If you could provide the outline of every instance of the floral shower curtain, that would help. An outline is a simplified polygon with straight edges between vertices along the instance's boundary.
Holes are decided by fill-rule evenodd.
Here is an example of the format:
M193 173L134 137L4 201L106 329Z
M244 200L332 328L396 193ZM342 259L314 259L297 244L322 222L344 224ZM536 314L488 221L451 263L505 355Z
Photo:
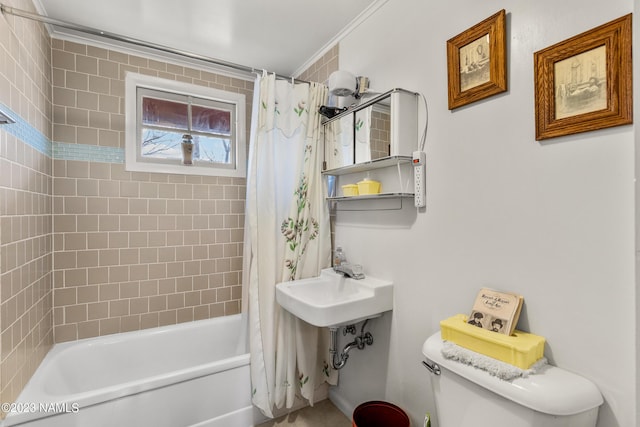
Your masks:
M273 408L292 407L296 396L301 396L313 404L315 388L325 381L335 385L338 376L330 366L328 330L312 327L281 308L275 299L275 285L280 282L315 276L324 268L330 266L330 237L328 209L323 197L323 186L320 174L322 158L320 140L321 127L318 109L326 100L328 88L319 84L293 84L270 75L257 78L255 84L247 188L244 264L244 295L249 315L249 342L251 357L252 401L266 416L273 416Z

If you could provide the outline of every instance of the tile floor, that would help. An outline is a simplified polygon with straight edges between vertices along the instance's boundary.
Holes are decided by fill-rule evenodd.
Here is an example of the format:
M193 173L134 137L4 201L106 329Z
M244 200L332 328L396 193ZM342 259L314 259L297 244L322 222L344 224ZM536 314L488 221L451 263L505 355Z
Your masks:
M332 404L330 400L327 399L315 404L314 407L307 407L259 425L256 427L352 427L351 420Z

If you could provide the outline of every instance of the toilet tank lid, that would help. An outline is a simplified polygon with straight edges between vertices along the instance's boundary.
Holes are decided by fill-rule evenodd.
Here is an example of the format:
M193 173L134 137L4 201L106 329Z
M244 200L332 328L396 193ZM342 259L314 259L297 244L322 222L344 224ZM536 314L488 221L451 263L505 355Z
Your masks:
M443 342L439 331L426 340L422 350L425 357L441 367L518 404L539 412L559 416L569 416L590 410L599 406L603 403L603 398L596 385L586 378L554 366L548 365L535 374L530 376L509 381L502 380L482 370L459 362L444 358L442 354Z

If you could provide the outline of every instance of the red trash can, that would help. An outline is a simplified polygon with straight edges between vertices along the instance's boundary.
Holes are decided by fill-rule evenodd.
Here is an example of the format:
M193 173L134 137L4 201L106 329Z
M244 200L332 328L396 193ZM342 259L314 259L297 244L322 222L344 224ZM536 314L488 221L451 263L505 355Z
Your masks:
M402 409L395 405L388 402L380 401L369 401L360 405L353 411L352 427L410 427L410 421L408 416Z

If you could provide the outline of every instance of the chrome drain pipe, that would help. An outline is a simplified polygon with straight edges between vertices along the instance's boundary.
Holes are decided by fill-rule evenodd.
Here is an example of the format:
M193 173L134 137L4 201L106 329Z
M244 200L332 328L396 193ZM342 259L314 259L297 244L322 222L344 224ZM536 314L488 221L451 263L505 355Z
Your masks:
M363 324L360 331L360 335L355 337L355 340L345 346L340 354L338 354L338 327L330 327L330 334L331 342L329 351L332 361L332 367L338 370L342 369L346 364L351 349L356 348L363 350L366 345L373 345L373 335L369 332L364 332L365 327L369 320L368 318ZM355 335L355 325L349 325L344 328L343 334L345 335L349 332Z

